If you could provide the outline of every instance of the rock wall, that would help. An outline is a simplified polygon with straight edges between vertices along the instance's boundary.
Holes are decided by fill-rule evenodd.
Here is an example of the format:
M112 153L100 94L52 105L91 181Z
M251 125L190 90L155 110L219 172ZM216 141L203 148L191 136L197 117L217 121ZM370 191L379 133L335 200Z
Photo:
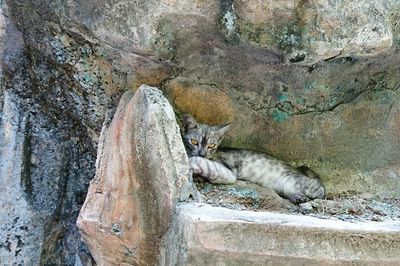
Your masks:
M159 87L174 106L177 116L187 111L203 122L214 123L234 122L224 144L264 151L294 164L306 164L320 173L329 193L338 194L347 192L386 196L400 196L399 139L399 92L400 4L397 0L359 1L342 0L338 1L315 0L255 1L224 0L190 1L161 0L143 1L100 0L42 1L15 0L1 2L0 24L1 84L0 90L1 176L2 192L0 196L0 257L22 265L29 259L32 263L69 265L92 260L81 240L75 222L86 195L89 183L95 174L95 160L102 126L108 124L123 93L144 83Z
M53 98L47 92L53 88L44 87L35 81L51 73L40 76L31 75L31 61L27 56L23 36L15 27L15 23L7 14L7 6L2 1L2 43L3 55L2 59L1 114L0 139L0 181L1 185L0 208L0 264L5 265L74 264L75 261L90 259L90 256L80 238L80 234L75 224L79 210L85 198L88 183L93 176L95 155L94 144L87 134L87 129L67 114L67 109L62 110L52 104Z

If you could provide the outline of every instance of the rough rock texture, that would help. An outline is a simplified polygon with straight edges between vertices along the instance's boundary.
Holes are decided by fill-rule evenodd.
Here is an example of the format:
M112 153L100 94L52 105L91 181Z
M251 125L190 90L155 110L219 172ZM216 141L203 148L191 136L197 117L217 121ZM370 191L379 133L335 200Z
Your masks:
M95 260L98 265L155 265L158 259L159 246L161 238L170 226L175 206L180 200L187 200L194 191L189 181L189 169L186 155L172 108L158 89L142 85L133 96L133 91L126 92L122 98L112 121L110 125L105 125L100 138L98 156L96 168L96 177L91 182L86 199L79 216L77 223L90 250Z
M197 31L193 30L193 38L185 39L188 34L185 30L177 32L177 40L186 39L177 46L175 59L184 68L177 77L165 83L164 88L168 98L180 113L190 112L201 121L215 124L233 122L224 145L248 148L269 153L276 157L294 164L309 166L321 175L328 191L337 194L349 191L371 195L394 196L400 194L399 161L400 156L398 146L400 135L398 128L399 122L399 63L398 44L393 43L374 56L361 53L335 57L312 63L307 61L287 64L286 59L290 53L277 49L272 51L253 44L233 31L234 41L227 40L227 35L209 28L202 30L203 35L198 33L201 27L199 23ZM374 12L376 4L385 8L386 23L391 24L384 30L391 33L394 28L398 33L398 24L395 22L400 10L398 1L381 1L372 3L362 0L357 8ZM257 14L261 1L234 2L233 5L221 5L222 14L240 12L235 6L241 3L252 9L245 12ZM274 14L276 18L283 10L284 4L291 1L280 1L273 4L279 7ZM327 6L334 6L340 2L351 8L352 1L336 1ZM309 1L321 9L325 1ZM332 16L340 17L341 12L333 12ZM347 23L346 28L356 24ZM196 37L204 37L198 41ZM355 37L351 35L345 38Z
M95 150L85 127L66 111L71 107L62 110L54 105L53 96L56 92L49 92L54 88L43 87L38 79L49 77L52 73L47 72L40 76L30 75L30 60L26 57L23 36L16 28L7 13L7 6L2 1L2 47L3 51L2 64L2 85L0 91L1 108L0 143L0 265L72 265L77 261L91 261L90 255L80 237L76 222L79 211L84 200L88 184L94 173Z
M212 104L216 101L214 90L207 90L208 94L200 98L195 94L188 94L184 97L192 104L180 105L180 98L175 97L181 90L176 80L168 82L166 92L171 95L169 99L177 106L179 111L194 113L199 120L216 124L223 122L233 122L224 145L265 151L285 161L308 165L321 175L328 190L333 193L339 193L350 190L370 194L382 193L386 196L399 195L399 144L400 134L398 129L400 108L398 88L400 84L398 76L400 58L397 53L374 58L364 59L347 58L323 63L314 67L307 68L296 65L266 65L262 63L251 65L247 58L235 58L236 63L212 66L198 70L199 60L188 64L188 73L199 71L190 79L206 79L227 99L224 104L230 106L216 116L212 116L210 112L197 112L197 110L219 109ZM220 67L228 71L227 76L221 76Z
M111 119L122 93L144 83L161 88L175 108L176 114L191 113L202 122L217 123L234 122L224 144L267 152L292 164L306 164L321 174L328 192L339 195L348 192L395 197L400 195L400 166L399 92L400 4L398 0L360 1L345 0L331 1L323 0L301 1L164 0L138 1L110 0L40 0L1 0L0 25L1 84L0 89L0 132L11 132L1 146L2 169L13 169L14 178L0 196L1 207L15 203L16 208L1 212L0 239L0 253L14 262L23 264L21 255L31 258L33 263L69 265L83 263L90 258L74 223L85 197L89 181L94 177L97 146L103 122ZM37 242L18 231L26 222L30 227L28 232ZM20 235L24 245L18 253L8 246L17 246ZM9 150L19 159L7 161ZM11 177L1 175L1 185ZM24 221L16 218L24 212Z
M299 205L298 211L303 214L324 219L330 219L346 221L400 221L400 206L398 198L381 199L379 198L370 198L364 199L359 197L349 196L348 197L344 197L328 199L319 199L304 203Z
M69 24L68 19L61 17L61 2L2 1L0 17L1 63L0 110L0 143L1 169L0 182L2 186L0 197L0 264L31 265L89 265L93 262L76 225L76 220L80 209L85 199L90 179L94 178L97 143L103 122L111 117L123 91L145 83L157 85L174 73L169 65L135 53L105 45L101 47L82 24L78 22Z
M374 222L364 223L353 223L338 221L323 220L311 217L263 212L238 211L202 204L182 204L179 209L177 217L169 233L169 241L164 248L162 265L325 265L398 265L400 261L399 247L400 227L399 222L392 222L378 223Z
M239 180L234 184L228 185L219 185L204 181L195 180L195 184L202 196L201 201L213 206L218 206L240 210L255 210L284 212L288 212L290 210L297 210L296 205L281 197L272 189L260 186L256 184L245 181Z
M295 62L302 61L312 63L340 56L362 56L378 54L391 48L393 41L392 23L396 23L391 19L392 13L398 2L393 0L375 1L362 0L358 1L339 1L317 0L308 1L286 0L277 2L272 0L266 1L250 1L241 0L233 2L232 13L235 21L238 34L258 46L272 48L278 47L288 52L289 60Z

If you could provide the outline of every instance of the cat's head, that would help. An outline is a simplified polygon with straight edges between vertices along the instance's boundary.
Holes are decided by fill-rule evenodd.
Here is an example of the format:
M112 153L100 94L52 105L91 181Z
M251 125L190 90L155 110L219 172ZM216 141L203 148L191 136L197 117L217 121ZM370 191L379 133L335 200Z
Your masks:
M199 156L202 157L211 158L214 153L215 153L225 134L228 129L230 124L227 124L219 126L211 126L204 124L198 123L191 115L187 114L183 116L183 140L186 151L189 157Z

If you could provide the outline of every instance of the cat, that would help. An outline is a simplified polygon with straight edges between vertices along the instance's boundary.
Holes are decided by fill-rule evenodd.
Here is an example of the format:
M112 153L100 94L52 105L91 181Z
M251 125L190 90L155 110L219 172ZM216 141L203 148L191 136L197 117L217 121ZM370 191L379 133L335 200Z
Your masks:
M230 184L235 183L237 179L249 181L265 187L271 188L280 196L287 199L296 204L301 203L318 198L324 198L325 194L325 188L321 183L318 175L312 170L305 166L294 168L281 161L266 154L238 148L218 148L221 142L230 125L228 124L217 126L212 126L205 124L198 123L191 115L187 114L183 116L183 132L182 136L185 149L189 158L190 168L194 175L200 176L206 179L210 182L220 184Z

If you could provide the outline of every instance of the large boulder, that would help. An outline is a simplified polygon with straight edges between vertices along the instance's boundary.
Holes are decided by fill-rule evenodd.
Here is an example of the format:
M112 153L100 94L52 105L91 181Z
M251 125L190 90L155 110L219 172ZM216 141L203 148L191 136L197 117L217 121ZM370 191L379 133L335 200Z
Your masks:
M112 121L109 125L105 124L100 139L95 179L91 181L88 193L78 219L78 225L95 261L99 265L153 265L157 263L160 243L162 237L170 226L175 205L180 201L188 199L193 192L189 178L188 160L186 155L172 108L159 90L142 84L135 94L131 91L127 91L122 98Z

